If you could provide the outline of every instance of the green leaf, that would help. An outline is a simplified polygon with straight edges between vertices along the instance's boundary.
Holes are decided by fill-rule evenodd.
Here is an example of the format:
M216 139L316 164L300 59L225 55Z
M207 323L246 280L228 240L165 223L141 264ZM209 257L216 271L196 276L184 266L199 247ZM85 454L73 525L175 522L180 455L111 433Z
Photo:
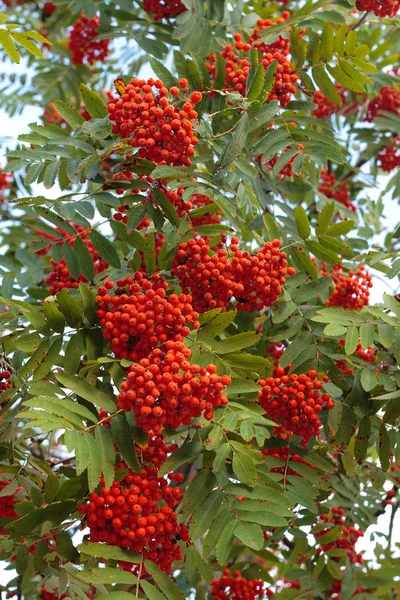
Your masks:
M227 392L229 396L248 393L254 393L259 391L260 387L255 383L251 381L243 379L234 378L228 388Z
M206 533L215 519L223 501L223 494L218 490L213 490L194 513L191 519L190 526L190 533L191 537L194 541L198 539Z
M203 469L199 471L189 485L187 489L180 507L180 511L184 514L190 514L196 510L201 505L204 500L211 492L216 485L216 478L214 474L211 470L203 468Z
M60 382L62 386L68 389L98 407L105 410L110 413L114 412L116 408L115 403L103 392L78 377L69 375L65 373L56 373L56 379Z
M351 231L354 227L354 221L347 219L334 224L326 230L327 235L335 237L342 235L345 235Z
M381 468L385 471L389 470L390 464L390 460L391 448L390 439L386 428L384 424L382 423L379 429L378 448L378 453L381 464Z
M238 451L235 447L233 451L233 456L232 467L235 474L240 481L247 484L251 486L255 486L257 479L257 475L253 461L251 457L250 457L244 452Z
M362 323L360 327L360 341L361 345L364 350L371 346L372 346L374 337L374 330L375 332L374 326L370 323Z
M78 111L61 100L54 101L54 106L57 111L64 120L70 125L72 129L76 129L80 127L85 121L85 120Z
M93 260L92 256L87 247L82 240L80 236L77 236L74 245L74 249L78 258L79 262L79 268L83 275L88 281L92 281L94 276L94 267Z
M312 75L315 82L325 96L333 103L338 106L342 106L342 101L340 96L335 86L330 79L325 70L323 66L316 66L312 68Z
M63 246L63 253L68 271L73 279L78 279L80 274L80 269L79 260L77 255L73 247L67 241Z
M345 349L346 355L350 355L354 353L358 344L359 338L359 331L357 327L353 326L348 329L346 334L345 343Z
M53 502L56 496L60 486L59 481L57 477L50 472L45 483L44 493L46 502L49 503Z
M113 440L109 431L109 430L102 426L96 427L96 440L100 450L102 470L105 482L105 486L108 490L114 481L115 455L114 451Z
M159 476L162 477L176 469L183 464L190 462L198 457L203 451L203 445L198 439L194 438L191 441L185 442L181 445L177 451L170 455L166 461L162 465L159 470Z
M235 159L239 157L245 145L248 131L248 117L247 113L244 113L239 122L228 144L227 145L221 158L219 168L222 169L230 165Z
M300 236L304 239L308 239L311 234L311 228L309 220L306 212L304 208L300 205L298 205L295 210L294 215L295 213L296 226Z
M105 595L98 596L97 600L132 600L136 599L136 595L129 593L125 591L112 591L114 592L109 592Z
M385 323L381 323L379 324L378 325L378 330L379 338L384 347L389 349L393 342L394 330L392 326Z
M340 259L337 253L331 251L324 247L319 243L313 240L307 240L306 245L307 249L317 257L331 264L336 264L340 262Z
M134 563L139 563L142 561L142 557L138 554L115 546L108 545L100 543L85 542L87 543L82 543L77 546L77 550L82 553L94 557L119 561L124 561Z
M57 534L56 541L56 550L58 554L70 561L74 562L79 559L79 554L73 544L71 537L67 531L61 531Z
M241 522L237 524L234 532L235 536L247 547L251 548L255 550L261 550L264 545L264 538L262 528L256 523Z
M84 347L84 337L82 331L78 331L78 332L72 335L68 344L65 351L64 364L64 369L67 374L73 375L77 372L79 368Z
M153 562L146 560L144 563L147 572L151 575L153 579L159 587L165 594L168 600L184 600L184 596L178 586L169 578L167 574L160 570Z
M103 568L85 569L79 572L79 579L87 583L90 583L95 585L106 584L123 584L132 586L137 584L137 577L132 573L116 568L107 567ZM112 597L112 593L106 598ZM127 594L128 599L131 594Z
M326 293L332 284L332 281L330 277L324 277L321 277L302 286L293 292L292 296L294 301L298 304L302 304L307 302L312 299Z
M233 352L255 345L260 338L261 338L261 334L258 335L254 332L250 331L237 334L214 344L211 350L217 354L225 354Z
M126 462L128 466L138 473L141 473L141 466L139 462L133 438L133 434L131 430L125 414L122 413L114 416L111 422L111 426L114 440L122 457Z
M360 74L356 72L358 74L355 80L347 74L337 63L335 66L327 65L327 68L329 72L335 79L338 83L340 83L347 88L355 92L364 93L366 92L366 88L362 84L360 81Z
M63 333L65 326L65 318L61 311L58 308L56 302L48 300L43 303L43 311L47 321L52 329L58 333Z
M218 472L219 471L223 470L227 459L231 452L231 448L228 442L220 445L216 452L213 464L214 471Z
M359 426L357 435L355 440L354 449L354 456L360 464L365 460L368 448L368 444L371 433L371 422L369 416L364 416L361 420Z
M81 322L81 308L77 299L69 294L66 288L63 288L57 295L57 304L59 309L64 316L67 323L71 327L75 328L79 326Z
M325 233L328 229L335 210L334 202L325 205L319 214L316 227L316 231L318 235Z
M86 85L82 83L80 87L81 94L83 102L88 112L92 118L103 118L108 116L108 112L105 106L103 101L97 92L89 89Z
M155 187L152 191L152 195L166 217L174 227L179 227L179 218L175 208L169 199L162 191Z
M106 238L98 232L96 230L92 230L91 233L90 238L94 248L105 261L111 266L118 269L120 268L120 259L118 254L113 244Z
M226 524L218 540L216 547L216 556L217 560L220 565L224 565L228 558L233 546L234 532L237 525L236 520L232 519Z
M20 60L20 55L14 42L9 32L3 29L0 29L0 44L3 48L11 60L15 63L19 64Z
M198 334L198 339L200 339L203 334L208 334L214 336L223 332L234 320L237 314L236 310L229 311L221 313L219 309L215 309L219 312L210 320L208 318L205 325L201 327L201 329ZM204 318L207 314L206 312L205 315L201 315L200 319L200 323L204 322ZM209 311L210 313L213 311Z
M375 373L369 369L365 368L361 370L361 385L365 391L369 392L370 391L377 385L377 381Z
M300 268L305 270L313 279L317 279L318 275L317 269L305 249L300 246L292 247L290 250L296 265Z
M252 102L258 99L264 87L265 74L264 67L260 64L258 64L253 77L249 83L247 93L247 101Z
M331 22L326 21L321 35L320 42L320 50L321 60L326 63L332 60L333 55L334 43L334 31Z

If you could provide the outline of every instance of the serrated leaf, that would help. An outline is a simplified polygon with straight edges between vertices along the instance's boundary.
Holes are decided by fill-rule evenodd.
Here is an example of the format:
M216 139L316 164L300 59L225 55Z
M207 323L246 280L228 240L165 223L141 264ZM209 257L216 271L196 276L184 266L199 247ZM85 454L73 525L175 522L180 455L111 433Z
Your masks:
M198 338L200 339L202 334L209 334L214 336L218 334L223 332L234 320L237 314L237 310L233 310L218 314L205 324L201 329L198 334Z
M331 22L326 21L321 35L320 42L320 50L321 60L326 63L330 61L333 57L334 41L334 32L333 27Z
M94 248L105 261L111 266L118 269L120 268L120 259L118 254L113 244L106 238L98 232L96 230L92 230L91 233L90 238Z
M0 29L0 44L3 48L11 60L15 63L19 64L20 60L20 55L15 44L8 31L4 30L5 29Z
M61 100L58 100L53 103L55 108L62 118L70 125L72 129L76 129L80 127L85 121L85 120L78 111Z
M317 279L318 275L317 269L305 249L300 246L291 248L291 253L295 261L296 266L300 268L305 270L313 279Z
M134 563L139 563L142 561L142 557L138 554L118 547L101 543L85 542L87 543L82 543L77 546L78 551L89 556L119 561L124 561Z
M65 373L56 373L56 379L60 382L62 386L72 391L86 400L87 400L96 406L107 411L108 412L113 413L116 408L115 403L104 393L80 378L69 375Z
M47 321L52 329L58 333L63 333L65 326L65 318L61 311L58 309L57 304L53 301L45 301L43 304L43 311Z
M189 514L195 511L212 491L216 484L216 479L214 473L208 469L203 468L203 469L199 471L189 485L184 496L184 498L180 506L180 511L185 514Z
M341 221L329 227L326 231L327 235L333 236L334 237L342 235L345 235L351 231L354 227L354 221L349 219L348 219Z
M381 468L385 471L389 470L390 464L390 458L391 448L390 439L386 427L382 423L379 429L378 448L378 453L381 464Z
M240 333L215 343L211 350L217 354L225 354L237 351L255 345L260 338L261 338L261 334L257 334L253 331Z
M319 214L316 227L316 231L318 235L327 232L328 229L335 210L335 207L333 202L325 205Z
M218 471L222 470L226 463L226 461L231 452L231 448L228 442L220 445L216 452L213 464L214 471L218 472Z
M173 226L179 227L179 218L175 208L169 199L162 191L155 187L152 191L153 196L155 200L160 207L163 213Z
M233 456L232 467L235 474L240 481L251 486L255 485L257 481L257 475L255 467L252 458L248 456L245 452L238 451L237 449L233 449Z
M220 161L220 170L228 166L238 157L239 157L245 145L248 131L248 117L247 113L244 113L239 122L230 140L225 149Z
M308 239L311 233L311 228L309 220L306 212L304 208L299 204L294 211L297 229L300 235L304 240Z
M359 339L359 331L357 327L353 326L348 329L346 334L345 343L345 349L346 355L350 355L354 353L357 347Z
M146 560L144 563L146 570L152 577L159 587L165 594L168 600L184 600L184 597L181 591L174 581L168 577L168 575L159 569L152 561Z
M375 373L370 370L366 368L364 368L361 372L361 385L365 391L369 392L370 391L377 385L377 381Z
M185 442L181 445L177 451L170 455L166 461L162 465L159 470L159 476L162 477L167 474L174 471L177 468L183 464L190 462L198 457L203 451L203 445L198 439L194 438L191 441Z
M105 486L108 490L110 488L114 480L115 455L114 451L113 440L109 431L109 430L101 426L96 428L96 439L100 451L102 470L105 482Z
M213 490L203 502L199 508L195 511L191 519L190 526L190 535L193 540L197 540L206 533L215 519L223 501L223 494L218 490Z
M94 269L93 258L87 247L82 240L80 236L77 236L74 245L74 249L79 262L79 268L83 275L88 281L92 281L94 276Z
M105 106L103 101L97 92L89 89L86 85L82 83L80 87L81 94L83 102L88 112L92 118L103 118L108 116L108 112Z
M355 440L354 449L354 456L360 464L365 460L368 448L369 439L371 434L371 422L369 416L364 416L361 420L359 426L357 435Z
M63 254L66 264L68 271L74 280L78 279L80 274L80 269L79 260L77 255L73 247L67 241L63 246Z
M237 525L236 520L232 520L226 524L218 540L216 547L216 556L217 560L220 565L224 565L229 556L233 546L234 532Z
M108 567L82 570L79 574L79 578L87 583L90 583L95 585L106 584L118 584L135 585L138 581L136 576L132 573L119 569ZM112 593L106 598L112 597L113 593ZM129 593L127 597L131 596Z
M299 288L293 292L292 296L294 301L298 304L302 304L327 292L331 285L332 285L332 281L330 277L321 277L304 285Z
M57 294L57 304L59 309L64 316L66 321L68 325L74 328L78 327L81 322L81 309L79 303L75 297L71 296L65 287Z
M335 86L327 74L323 66L314 66L312 69L312 75L315 82L325 96L333 103L338 106L342 106L342 101L340 96Z
M141 473L141 466L139 462L133 438L133 435L125 414L123 413L114 416L111 422L111 426L114 440L122 457L126 462L128 466L138 473Z
M253 523L245 522L241 522L236 525L234 533L237 538L247 547L251 548L255 550L259 550L263 549L264 541L263 531L259 524Z

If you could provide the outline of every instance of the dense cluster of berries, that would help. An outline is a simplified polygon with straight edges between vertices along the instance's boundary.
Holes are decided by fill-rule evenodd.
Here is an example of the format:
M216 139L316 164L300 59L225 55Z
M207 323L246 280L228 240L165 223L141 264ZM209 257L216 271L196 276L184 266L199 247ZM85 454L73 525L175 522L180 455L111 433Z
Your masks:
M211 257L209 247L204 239L193 239L181 244L172 264L171 274L177 276L184 292L191 292L193 299L193 307L200 313L218 307L226 309L232 299L235 299L237 311L254 311L273 304L280 294L287 275L294 275L296 270L287 266L286 253L279 250L281 243L278 239L268 242L254 255L240 251L238 246L239 240L234 237L230 248L230 258L226 249L219 248Z
M64 256L58 264L54 259L50 259L51 271L44 282L49 286L49 290L51 294L56 294L64 288L70 288L77 289L80 282L87 282L87 280L82 274L76 279L70 274ZM107 269L109 265L100 256L94 248L90 239L90 231L78 225L73 225L77 233L81 238L84 244L88 250L93 260L94 272L95 276ZM71 246L74 246L76 237L71 237L68 233L62 232ZM48 235L40 233L41 237L53 237ZM57 237L57 243L61 242ZM45 249L39 252L44 253Z
M373 12L375 15L383 18L388 17L393 17L399 12L400 8L400 0L357 0L356 5L357 9L361 11Z
M148 13L150 13L155 21L159 20L163 18L168 18L176 16L187 10L180 0L143 0L143 10Z
M4 495L0 496L0 518L14 519L19 518L17 514L14 509L16 504L20 501L15 496L24 489L20 486L15 492L9 495ZM3 491L5 487L12 483L8 480L0 479L0 491ZM7 533L0 525L0 534L7 535ZM0 468L0 473L4 473L3 472Z
M44 15L49 16L54 13L57 9L57 6L51 2L45 2L43 6L43 11Z
M118 407L126 411L133 410L138 426L147 431L152 431L156 434L160 434L167 427L178 428L181 424L189 425L193 418L201 417L202 412L207 420L212 418L214 409L227 405L228 401L223 394L225 387L231 383L230 377L226 375L219 377L216 372L216 366L211 364L206 367L201 367L197 364L188 362L192 352L181 342L168 341L160 348L155 348L149 356L130 366L127 371L127 379L121 383L121 392L117 398Z
M272 375L274 377L280 377L287 374L290 368L290 366L283 368L279 366L280 359L282 355L283 355L285 351L285 347L282 343L278 342L279 343L274 343L269 346L266 351L266 358L273 358L274 365Z
M43 586L42 585L39 595L39 599L42 600L63 600L69 597L67 593L63 593L61 596L57 593L51 591L45 590L47 589Z
M0 371L0 403L1 401L1 394L6 390L13 386L11 382L10 383L11 372L7 369L5 369Z
M148 79L147 81L133 78L118 101L108 103L109 118L113 123L113 133L127 139L128 144L134 148L139 148L138 154L139 158L147 159L157 164L167 164L177 166L189 166L191 162L190 158L194 153L194 146L198 144L198 138L194 135L193 124L199 114L194 109L194 105L200 102L202 98L201 92L193 92L190 97L190 101L185 101L181 109L167 98L169 94L173 99L187 92L188 81L184 78L179 81L180 88L172 87L169 91L160 80Z
M302 459L302 457L291 450L287 447L279 447L277 448L267 448L262 450L263 456L270 456L276 459L284 460L286 464L279 467L275 467L271 468L271 472L276 473L284 474L285 476L288 475L301 476L296 471L287 466L291 463L299 463L305 465L311 469L315 471L315 467Z
M363 361L371 363L376 363L376 351L371 345L364 350L359 342L354 354ZM350 375L353 373L354 369L348 365L345 361L337 360L339 361L335 361L336 366L341 370L344 375ZM345 341L340 339L339 343L341 346L345 346Z
M314 93L313 102L318 106L312 111L312 115L319 119L323 119L331 116L339 111L341 107L337 105L332 102L319 90ZM336 88L341 98L343 105L345 101L345 90L340 84L336 83Z
M303 144L299 143L297 146L300 151L294 155L282 168L279 172L279 177L281 181L286 177L292 177L294 174L293 169L293 164L295 160L302 152L304 148ZM285 153L291 150L293 148L290 146L285 149L285 152L280 153L272 158L266 163L267 167L271 170L273 169L275 165ZM299 175L301 173L296 173Z
M317 190L326 196L326 197L334 200L356 213L356 206L351 201L350 196L350 192L347 181L337 181L335 176L333 173L329 173L327 169L322 169L320 173L321 182Z
M400 136L395 136L392 140L391 144L387 146L381 151L377 155L378 166L385 172L390 172L396 168L400 166Z
M259 50L262 54L260 61L265 71L273 61L277 61L278 65L275 75L274 85L268 97L268 101L278 100L283 107L287 106L296 90L295 84L299 77L292 70L288 56L290 52L289 45L289 40L279 36L276 42L268 44L259 41L263 34L265 29L283 22L289 18L289 13L284 11L281 18L275 21L259 19L257 25L248 41L244 42L240 33L234 35L235 45L227 44L221 54L225 61L225 89L238 91L241 95L246 96L247 81L250 68L249 54L252 48ZM208 58L206 65L212 78L216 78L216 57L213 53Z
M322 276L330 276L335 284L335 289L326 302L327 306L336 306L354 310L358 310L369 304L370 288L373 288L372 275L368 274L364 265L360 265L356 271L352 270L345 273L342 265L334 265L331 270L328 270L326 264L323 262L320 272Z
M378 95L370 101L367 107L367 112L364 120L370 122L377 116L383 111L391 112L397 115L400 115L400 92L393 87L383 86L380 90Z
M100 483L101 487L99 494L91 492L87 504L81 504L78 510L85 518L86 524L90 531L89 539L93 542L103 542L141 553L144 558L152 561L166 572L171 572L173 562L182 558L182 550L177 541L188 541L188 528L178 524L175 510L182 498L182 491L180 487L170 487L167 478L159 478L157 468L147 467L139 474L129 469L120 481L114 481L109 490L105 487L103 478ZM116 468L116 473L121 469L126 469L126 464L120 463Z
M109 295L115 284L108 280L98 291L97 301L99 308L97 312L103 332L104 339L108 340L112 351L117 358L127 358L135 361L146 356L156 347L163 344L168 340L181 341L190 333L189 324L196 329L200 326L197 320L199 314L194 312L191 304L192 296L184 294L171 294L167 296L168 284L158 273L150 277L137 271L133 276L118 280L114 295Z
M78 20L74 23L69 35L69 48L72 54L72 64L82 65L85 61L92 66L97 61L104 62L109 53L109 47L110 39L95 40L99 32L100 20L98 16L89 19L86 15L82 14Z
M305 445L312 436L318 436L322 424L318 414L325 408L329 410L335 405L328 393L321 393L322 385L330 380L325 375L320 379L315 371L311 370L306 374L293 374L259 380L260 389L258 402L265 411L265 416L279 424L274 431L275 436L286 438L291 435L301 436Z
M3 172L1 168L0 169L0 204L5 201L5 199L4 192L10 188L11 187L11 183L10 179L11 177L11 173Z
M258 579L249 580L242 576L239 570L235 570L231 575L229 569L224 569L223 573L220 579L213 579L211 592L213 600L255 600L269 598L273 596L273 592L265 587L265 581Z
M333 541L319 544L317 548L317 554L326 553L333 549L338 549L345 550L349 559L352 564L363 564L363 559L362 554L356 552L355 545L359 538L365 534L362 530L353 526L346 526L344 515L344 510L340 508L334 507L326 514L319 515L320 521L328 526L321 529L318 525L313 533L318 543L318 539L326 535L332 528L337 526L342 529L340 536Z

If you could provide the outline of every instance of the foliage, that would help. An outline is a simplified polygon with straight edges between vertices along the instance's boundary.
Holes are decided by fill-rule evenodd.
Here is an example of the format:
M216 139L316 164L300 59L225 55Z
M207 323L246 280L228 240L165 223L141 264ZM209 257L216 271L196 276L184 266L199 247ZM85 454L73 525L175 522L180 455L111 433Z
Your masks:
M0 18L4 63L24 61L15 73L2 75L1 104L10 116L37 105L44 113L8 152L0 174L1 246L0 465L0 553L15 576L2 588L9 598L150 600L270 598L397 599L400 595L397 579L400 559L391 557L400 467L399 409L400 297L393 291L371 306L370 290L378 275L395 287L400 272L399 225L383 220L384 200L400 197L400 158L399 5L394 1L335 0L268 2L256 0L155 0L37 3L9 0ZM389 532L373 534L374 559L365 559L356 544L384 511L391 514Z

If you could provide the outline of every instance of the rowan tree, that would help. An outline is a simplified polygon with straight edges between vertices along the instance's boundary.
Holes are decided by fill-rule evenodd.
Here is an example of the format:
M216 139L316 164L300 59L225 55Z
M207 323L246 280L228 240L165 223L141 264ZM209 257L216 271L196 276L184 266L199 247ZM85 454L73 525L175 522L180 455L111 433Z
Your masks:
M400 485L400 370L399 226L391 215L400 193L399 0L235 0L56 0L52 3L6 0L0 14L0 42L6 69L0 94L2 110L15 119L37 108L42 116L6 148L0 174L1 247L0 320L0 557L6 564L1 590L4 597L31 600L114 600L399 599L399 557L393 556ZM369 553L361 539L371 534Z

